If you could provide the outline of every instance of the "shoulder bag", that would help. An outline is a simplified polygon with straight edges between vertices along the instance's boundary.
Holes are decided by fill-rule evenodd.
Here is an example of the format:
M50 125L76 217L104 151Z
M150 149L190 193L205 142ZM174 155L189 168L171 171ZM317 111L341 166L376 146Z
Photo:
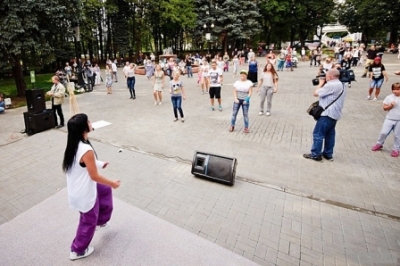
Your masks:
M322 113L326 110L335 102L340 98L344 91L344 85L343 83L343 88L339 96L327 106L326 105L325 109L319 105L319 101L317 101L311 104L309 108L307 109L307 113L312 116L315 120L318 120L321 116Z

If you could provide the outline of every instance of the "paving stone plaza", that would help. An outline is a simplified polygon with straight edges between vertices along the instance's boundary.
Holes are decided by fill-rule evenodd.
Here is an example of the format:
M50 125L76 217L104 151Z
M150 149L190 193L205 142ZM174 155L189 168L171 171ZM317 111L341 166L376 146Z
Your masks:
M334 161L317 162L303 158L301 154L310 152L314 120L305 112L314 99L311 81L317 74L317 67L309 67L309 62L300 62L296 70L279 72L278 92L274 94L271 116L258 116L260 99L257 93L253 94L250 104L250 134L243 133L243 119L240 111L234 133L228 131L232 112L234 77L225 71L222 92L223 111L210 111L209 96L202 95L197 83L197 75L193 78L181 77L186 91L186 99L182 105L186 122L173 122L174 117L168 89L163 91L163 105L154 105L152 83L144 76L136 76L136 100L131 100L120 67L118 82L113 84L113 94L107 95L104 84L95 88L93 92L76 95L80 110L88 115L91 122L102 121L112 123L89 134L99 159L110 162L106 170L101 171L106 177L122 179L120 188L114 191L115 207L110 229L96 234L93 240L95 253L89 257L72 263L68 257L70 244L74 236L79 215L68 208L65 177L61 165L67 138L67 128L53 129L30 136L19 133L24 127L23 113L27 107L7 110L0 118L0 265L145 265L400 265L400 158L392 158L390 154L393 143L393 135L389 135L382 151L372 152L386 114L382 109L382 99L391 93L390 84L400 81L393 73L400 69L400 64L395 55L385 54L382 61L389 75L389 82L384 83L378 102L366 100L369 82L362 77L363 67L353 68L358 80L348 89L342 119L337 123ZM237 158L238 162L235 185L231 187L194 177L191 173L191 164L195 150ZM62 108L66 119L70 117L68 97ZM261 64L265 64L265 58L257 58Z

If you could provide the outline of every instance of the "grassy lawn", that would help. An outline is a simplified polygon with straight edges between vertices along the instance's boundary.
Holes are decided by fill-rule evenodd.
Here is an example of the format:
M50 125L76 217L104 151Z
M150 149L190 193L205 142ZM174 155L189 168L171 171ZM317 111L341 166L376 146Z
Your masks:
M17 92L15 84L15 81L13 77L5 77L0 79L0 93L4 94L6 98L11 98L12 104L12 108L22 107L26 105L26 101L25 97L17 97ZM54 74L51 73L47 74L39 74L35 76L36 83L34 84L34 88L42 88L45 92L49 90L52 85L51 78ZM32 89L32 85L30 81L30 76L25 76L24 79L28 89Z

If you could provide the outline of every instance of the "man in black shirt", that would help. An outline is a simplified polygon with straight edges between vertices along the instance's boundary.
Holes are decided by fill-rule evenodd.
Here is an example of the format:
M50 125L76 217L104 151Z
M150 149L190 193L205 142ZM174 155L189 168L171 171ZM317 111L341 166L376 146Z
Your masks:
M366 60L364 74L362 76L364 79L367 75L367 74L369 67L374 61L374 60L377 56L378 50L377 52L376 47L377 46L373 45L367 51L367 58Z

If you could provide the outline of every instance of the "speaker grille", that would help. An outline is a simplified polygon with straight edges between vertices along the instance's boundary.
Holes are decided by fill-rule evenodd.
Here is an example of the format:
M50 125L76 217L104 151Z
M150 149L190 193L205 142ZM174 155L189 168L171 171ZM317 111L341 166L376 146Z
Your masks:
M231 159L218 157L210 156L207 168L207 172L206 173L207 175L216 177L229 181L232 179L231 173L232 175L232 166L233 160Z

